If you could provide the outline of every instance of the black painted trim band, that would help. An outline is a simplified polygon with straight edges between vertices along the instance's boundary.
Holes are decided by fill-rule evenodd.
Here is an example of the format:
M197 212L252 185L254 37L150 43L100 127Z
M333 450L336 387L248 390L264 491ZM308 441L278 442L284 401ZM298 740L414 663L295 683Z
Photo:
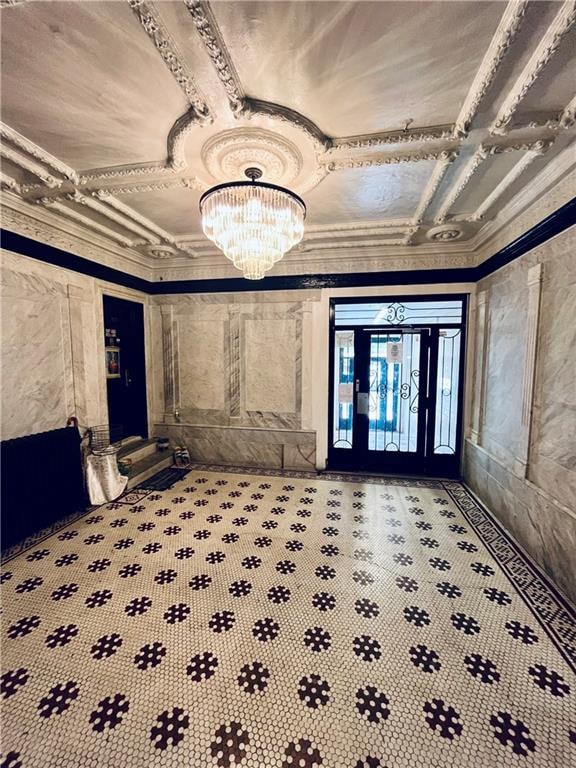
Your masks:
M261 291L369 287L376 286L446 284L465 282L475 283L563 231L576 223L576 197L567 203L477 267L354 273L337 273L314 275L282 276L271 276L263 278L257 286L241 277L209 280L149 281L129 274L7 230L0 230L0 244L3 248L44 262L151 295Z

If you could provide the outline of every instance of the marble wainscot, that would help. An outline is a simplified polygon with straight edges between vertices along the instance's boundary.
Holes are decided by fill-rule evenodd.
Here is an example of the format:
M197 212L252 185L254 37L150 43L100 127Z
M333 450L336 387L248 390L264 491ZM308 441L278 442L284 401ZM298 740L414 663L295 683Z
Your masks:
M157 382L156 391L163 393L163 413L157 413L154 426L155 434L164 435L187 446L193 459L214 463L281 468L314 469L316 460L316 434L310 418L311 360L303 364L303 350L311 350L311 303L316 300L315 294L297 292L263 293L240 295L213 294L156 297L152 327L160 330L162 340L153 340L154 349L161 348L164 364L162 382Z
M517 540L571 598L576 601L576 325L573 318L576 301L576 227L571 227L478 283L475 337L475 383L472 404L472 428L465 445L464 478L470 487L501 520Z

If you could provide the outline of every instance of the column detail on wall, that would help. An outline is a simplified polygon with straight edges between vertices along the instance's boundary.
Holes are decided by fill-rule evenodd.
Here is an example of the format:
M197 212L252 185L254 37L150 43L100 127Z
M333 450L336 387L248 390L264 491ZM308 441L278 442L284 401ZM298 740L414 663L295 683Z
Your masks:
M527 270L528 304L526 322L525 348L522 399L522 415L521 422L522 430L518 454L516 458L514 470L517 475L523 478L527 476L531 427L534 402L534 387L537 353L538 326L539 322L542 279L542 264L538 263Z
M480 446L482 442L482 429L484 418L486 391L486 380L487 376L486 365L488 357L489 325L489 315L488 308L489 290L478 293L476 303L476 327L474 392L472 418L470 437L473 443Z
M179 410L178 351L177 326L172 305L161 305L163 347L164 369L164 402L165 418L170 421L177 418L177 414Z
M73 382L74 414L78 419L79 425L89 425L92 421L88 412L88 400L85 358L86 335L82 308L83 302L90 301L91 298L83 288L73 284L68 284L67 288L72 366Z
M241 377L240 322L240 305L232 304L229 308L229 336L230 340L229 347L229 381L230 393L229 398L230 418L232 424L235 421L239 421L241 416L240 405Z

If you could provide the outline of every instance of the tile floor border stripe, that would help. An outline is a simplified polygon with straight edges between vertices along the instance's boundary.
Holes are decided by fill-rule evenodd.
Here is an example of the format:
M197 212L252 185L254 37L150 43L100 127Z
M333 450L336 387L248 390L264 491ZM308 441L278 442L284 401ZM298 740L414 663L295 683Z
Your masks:
M444 481L443 486L462 514L470 524L523 601L530 610L572 670L576 674L576 610L551 580L520 546L486 506L461 482Z

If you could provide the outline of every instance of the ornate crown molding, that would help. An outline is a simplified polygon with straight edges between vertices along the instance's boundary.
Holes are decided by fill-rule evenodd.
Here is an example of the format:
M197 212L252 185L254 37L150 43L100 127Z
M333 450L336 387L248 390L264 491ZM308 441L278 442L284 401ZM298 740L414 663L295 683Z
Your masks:
M331 146L328 155L340 150L354 150L406 143L419 143L453 138L454 126L447 125L439 126L407 128L401 130L345 137L330 138Z
M10 190L18 194L21 194L21 187L19 183L13 178L4 172L0 170L0 189Z
M468 219L475 222L482 220L487 212L493 205L506 191L525 171L537 158L542 156L549 149L553 142L552 140L545 141L539 140L527 149L523 156L484 200L476 210Z
M286 123L307 133L317 146L318 151L323 152L331 146L331 138L324 134L318 126L310 119L295 110L289 108L279 104L249 97L245 97L244 102L244 114L248 117L255 115L263 115Z
M95 231L102 234L107 238L126 247L132 247L132 240L120 234L114 230L101 224L93 219L84 215L58 198L43 197L35 200L36 203L55 211L68 218L82 225L90 231ZM87 206L86 198L76 191L63 196L66 202L73 203L82 206Z
M92 192L92 196L105 203L108 209L103 213L113 219L110 209L116 210L123 220L127 221L129 228L141 233L145 240L151 243L157 243L163 240L169 243L175 242L175 238L168 232L154 223L149 219L115 198L111 193L104 190L97 190Z
M510 0L507 5L499 24L476 74L456 121L454 128L454 136L459 137L467 136L474 118L482 101L494 79L501 64L512 44L513 40L521 26L527 9L529 0Z
M576 124L576 96L575 95L571 101L568 104L563 111L559 119L559 124L561 128L566 129L570 128Z
M64 178L76 183L78 182L78 175L75 170L3 122L0 122L0 135L27 155L37 160L43 165L55 171Z
M170 72L193 108L198 122L209 122L213 120L213 116L206 100L173 40L152 3L145 0L127 0L136 17L152 41Z
M412 224L419 225L423 220L424 216L430 205L447 171L450 166L458 156L458 150L452 151L445 151L440 154L429 180L423 192L416 210L412 219Z
M42 181L45 186L54 189L62 186L63 180L56 177L46 169L44 165L29 156L23 152L10 146L3 141L0 145L0 155L13 163L23 170L26 171Z
M490 129L490 133L503 135L508 131L514 115L518 107L538 78L541 72L559 48L563 38L570 29L576 20L576 2L572 0L565 0L557 14L519 76L502 104L496 117Z
M244 110L244 91L230 55L227 49L214 16L208 2L200 0L184 0L193 22L224 88L232 111L234 115L240 115Z
M440 148L436 150L424 151L411 153L397 154L388 153L386 154L378 154L356 157L352 156L337 160L331 160L322 164L328 172L333 172L339 170L353 168L360 168L393 164L419 162L432 160L436 160L447 150Z

